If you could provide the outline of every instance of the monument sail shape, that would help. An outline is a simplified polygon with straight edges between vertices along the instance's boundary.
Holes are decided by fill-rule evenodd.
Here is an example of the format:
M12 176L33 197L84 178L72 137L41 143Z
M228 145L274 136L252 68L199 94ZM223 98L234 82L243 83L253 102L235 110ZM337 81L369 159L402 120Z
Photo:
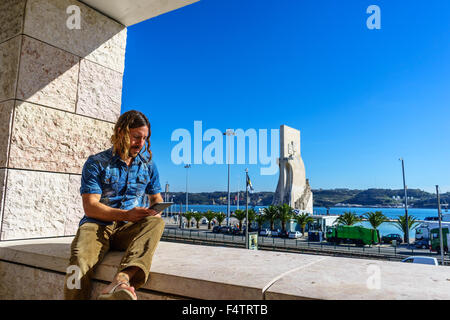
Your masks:
M306 180L305 168L304 163L301 157L300 131L285 125L280 125L280 158L278 159L279 167L279 179L273 202L274 206L285 203L302 212L307 212L312 214L313 210L313 195L307 178Z

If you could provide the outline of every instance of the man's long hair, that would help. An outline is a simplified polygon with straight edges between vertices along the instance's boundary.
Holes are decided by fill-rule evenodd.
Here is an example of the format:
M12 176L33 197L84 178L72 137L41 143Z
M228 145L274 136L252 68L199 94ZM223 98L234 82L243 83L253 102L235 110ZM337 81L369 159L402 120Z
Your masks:
M138 128L140 127L147 126L149 131L146 139L145 150L149 155L148 161L150 161L152 157L152 154L150 150L150 143L151 129L149 121L145 115L141 112L135 110L131 110L121 115L116 123L114 128L114 132L111 138L111 142L113 145L113 153L118 155L124 161L129 158L130 140L130 129Z

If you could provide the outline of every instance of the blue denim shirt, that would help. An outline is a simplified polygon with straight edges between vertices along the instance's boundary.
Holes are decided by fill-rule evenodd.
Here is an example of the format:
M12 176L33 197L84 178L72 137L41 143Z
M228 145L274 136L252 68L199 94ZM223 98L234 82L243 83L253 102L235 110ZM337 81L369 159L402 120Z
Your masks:
M140 154L134 159L130 167L117 155L113 155L112 148L98 154L90 156L85 163L82 172L80 194L101 194L100 202L110 207L128 210L137 207L148 207L149 203L148 195L160 193L161 189L158 172L155 164L151 160L147 162ZM86 222L92 222L104 225L109 225L113 223L90 218L85 215L81 220L79 226Z

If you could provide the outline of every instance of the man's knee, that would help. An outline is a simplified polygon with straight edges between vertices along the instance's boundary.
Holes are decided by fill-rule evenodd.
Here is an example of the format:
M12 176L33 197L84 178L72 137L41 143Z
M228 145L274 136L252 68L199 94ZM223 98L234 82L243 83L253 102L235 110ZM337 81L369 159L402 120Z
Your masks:
M165 222L164 221L161 217L150 216L145 218L142 221L148 228L158 230L163 230L165 226Z
M82 276L90 271L96 266L99 261L98 257L94 257L89 255L83 256L76 255L78 256L73 256L70 258L70 262L68 267L66 268L69 270L79 270Z

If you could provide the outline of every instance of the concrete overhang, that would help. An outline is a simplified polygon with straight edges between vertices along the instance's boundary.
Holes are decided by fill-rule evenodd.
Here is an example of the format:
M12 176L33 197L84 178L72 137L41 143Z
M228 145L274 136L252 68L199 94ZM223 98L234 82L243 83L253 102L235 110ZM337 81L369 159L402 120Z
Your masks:
M127 27L160 15L177 9L199 1L200 0L79 0L82 2L97 10L111 18L119 22Z

